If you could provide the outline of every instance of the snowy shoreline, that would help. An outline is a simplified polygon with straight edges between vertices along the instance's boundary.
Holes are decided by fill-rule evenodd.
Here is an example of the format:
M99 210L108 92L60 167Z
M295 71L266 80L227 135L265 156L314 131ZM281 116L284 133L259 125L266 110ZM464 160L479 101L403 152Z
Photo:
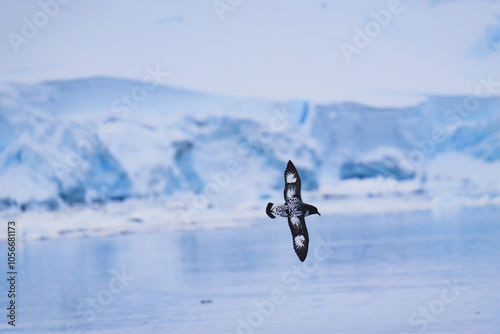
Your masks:
M162 231L178 231L247 228L253 226L256 221L267 219L265 212L265 201L244 203L232 209L219 208L205 209L191 216L188 222L183 215L182 205L159 201L130 200L123 202L103 205L74 208L56 211L40 211L36 210L23 212L1 211L0 216L3 221L16 221L18 239L24 242L73 238L102 237L136 233L146 233ZM421 195L386 197L323 198L319 195L307 197L313 200L323 216L340 215L378 215L402 212L423 211L430 211L436 214L442 214L448 212L458 212L465 209L487 207L500 207L500 196L460 197L429 198ZM0 242L6 242L6 236L1 234Z

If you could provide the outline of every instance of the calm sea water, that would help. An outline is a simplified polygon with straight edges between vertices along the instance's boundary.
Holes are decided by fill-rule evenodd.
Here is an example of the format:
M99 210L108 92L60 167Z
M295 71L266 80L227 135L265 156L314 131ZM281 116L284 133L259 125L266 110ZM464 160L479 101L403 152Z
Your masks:
M291 236L285 219L263 219L247 229L152 233L111 237L24 243L18 253L17 310L16 328L7 325L7 282L3 279L1 285L2 320L0 327L1 332L33 333L347 333L500 333L500 209L490 208L436 215L428 212L418 212L383 215L331 216L311 217L307 220L310 238L309 256L304 264L300 262L293 251ZM0 244L4 254L6 244Z

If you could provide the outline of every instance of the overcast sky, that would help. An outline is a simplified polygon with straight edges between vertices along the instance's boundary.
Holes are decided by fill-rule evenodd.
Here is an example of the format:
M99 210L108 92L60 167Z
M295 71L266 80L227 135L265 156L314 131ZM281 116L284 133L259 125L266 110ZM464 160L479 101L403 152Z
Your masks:
M491 75L500 82L500 1L418 1L398 0L378 1L253 0L145 1L65 0L63 5L55 0L25 1L0 0L0 82L36 82L46 80L104 76L141 79L146 75L146 66L157 67L169 72L168 85L201 91L230 95L277 99L306 99L323 102L368 96L377 99L411 98L422 94L473 94L480 76Z

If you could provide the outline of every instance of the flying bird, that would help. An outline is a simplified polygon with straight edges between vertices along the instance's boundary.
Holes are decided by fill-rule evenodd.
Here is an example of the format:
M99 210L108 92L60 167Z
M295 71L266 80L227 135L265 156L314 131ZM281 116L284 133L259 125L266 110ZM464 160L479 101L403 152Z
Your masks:
M293 244L296 254L302 262L306 259L308 251L309 237L305 222L305 217L314 214L320 215L317 208L311 205L302 202L301 193L301 179L292 161L289 161L284 174L285 182L284 194L285 204L281 205L274 205L273 203L269 202L266 209L266 212L269 217L273 219L277 216L288 217L288 223L292 234Z

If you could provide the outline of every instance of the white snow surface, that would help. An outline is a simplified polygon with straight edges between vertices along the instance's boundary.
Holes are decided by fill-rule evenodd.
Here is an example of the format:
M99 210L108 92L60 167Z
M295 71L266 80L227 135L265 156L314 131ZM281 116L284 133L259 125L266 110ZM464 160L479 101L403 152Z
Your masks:
M378 212L424 209L439 210L500 204L500 97L428 96L424 102L401 108L385 108L347 102L325 105L296 100L284 102L223 97L158 86L134 97L142 82L99 77L95 78L27 84L3 84L0 88L0 214L4 219L15 219L24 224L22 236L26 239L115 234L137 231L238 226L264 215L266 202L282 202L284 180L283 173L288 160L292 160L301 174L303 201L316 205L322 214ZM130 97L128 104L122 100L124 95Z

